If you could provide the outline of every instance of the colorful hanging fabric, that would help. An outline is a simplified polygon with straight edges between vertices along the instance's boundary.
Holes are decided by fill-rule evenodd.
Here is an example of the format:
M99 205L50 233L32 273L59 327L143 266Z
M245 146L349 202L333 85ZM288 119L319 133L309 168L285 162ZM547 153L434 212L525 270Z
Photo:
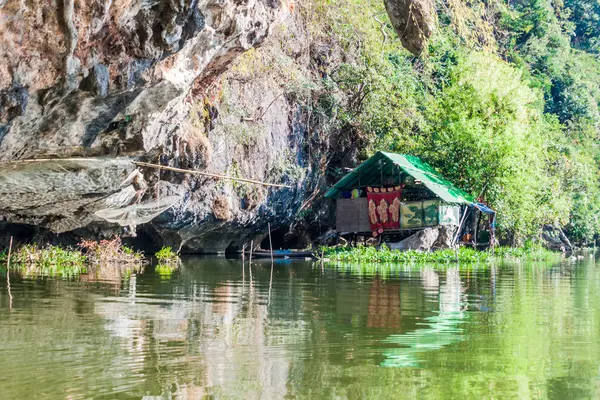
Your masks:
M373 236L377 236L381 234L386 230L396 230L400 228L401 189L401 186L386 188L367 187L367 194L369 213L369 220L371 229Z

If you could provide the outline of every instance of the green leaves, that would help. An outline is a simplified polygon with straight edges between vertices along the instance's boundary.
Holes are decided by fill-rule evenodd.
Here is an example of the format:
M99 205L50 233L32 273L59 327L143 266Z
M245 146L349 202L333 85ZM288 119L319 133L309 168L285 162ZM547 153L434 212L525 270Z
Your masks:
M499 236L516 245L537 234L545 223L567 226L569 235L580 241L590 241L600 233L600 63L593 47L597 40L598 6L581 0L568 0L564 3L547 0L520 0L509 2L454 4L454 8L438 7L440 26L429 46L429 53L417 59L405 52L390 26L380 0L316 0L321 19L313 20L320 39L327 43L338 43L344 52L327 76L327 97L322 98L329 119L339 128L336 145L341 148L360 147L365 158L377 150L414 154L432 164L450 180L475 196L481 196L498 212ZM372 16L382 12L381 25ZM496 37L479 40L485 32ZM483 14L499 18L492 23Z

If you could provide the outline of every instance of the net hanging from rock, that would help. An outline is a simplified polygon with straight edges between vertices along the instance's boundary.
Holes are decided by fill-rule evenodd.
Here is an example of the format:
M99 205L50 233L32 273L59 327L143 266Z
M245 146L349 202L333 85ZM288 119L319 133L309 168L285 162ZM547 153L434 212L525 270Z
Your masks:
M118 224L124 227L129 227L135 233L135 226L143 224L150 221L179 202L180 196L171 195L163 197L151 202L135 204L120 208L112 209L105 209L97 211L95 215L109 222Z
M109 222L118 224L129 229L132 236L135 236L136 226L149 222L153 219L179 202L182 196L176 195L158 196L156 200L143 203L138 202L146 193L148 186L141 172L136 168L121 184L122 190L106 198L105 203L109 208L96 211L94 215ZM158 193L160 193L160 189L155 186Z

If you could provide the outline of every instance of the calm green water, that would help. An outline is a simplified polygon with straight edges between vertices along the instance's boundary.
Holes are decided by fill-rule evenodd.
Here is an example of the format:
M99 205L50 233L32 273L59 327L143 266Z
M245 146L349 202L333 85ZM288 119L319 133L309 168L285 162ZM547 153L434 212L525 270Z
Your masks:
M277 263L271 275L270 263L243 269L240 261L219 259L188 259L179 272L162 277L150 267L140 274L106 273L100 280L88 275L70 281L45 277L11 275L12 310L5 279L0 282L0 399L195 399L204 397L257 399L303 398L600 398L600 267L591 258L571 264L544 265L540 264L464 267L395 268L378 275L369 267L322 268L317 264L298 262Z

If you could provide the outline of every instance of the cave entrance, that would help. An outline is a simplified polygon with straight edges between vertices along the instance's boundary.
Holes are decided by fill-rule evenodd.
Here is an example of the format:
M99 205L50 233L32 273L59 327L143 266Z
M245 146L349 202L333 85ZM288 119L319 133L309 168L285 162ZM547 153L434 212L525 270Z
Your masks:
M294 249L292 250L304 249L310 246L311 242L306 233L302 233L298 234L289 232L288 228L281 228L279 229L272 230L271 234L272 238L273 250L287 250ZM270 247L269 242L269 235L267 234L261 242L261 248L268 251Z
M271 231L273 250L286 249L290 249L286 245L285 237L285 233L281 229L277 229ZM264 238L261 243L261 248L266 250L270 250L269 235L267 234Z
M240 246L235 242L232 242L227 246L225 250L225 254L226 256L237 255L241 250Z

